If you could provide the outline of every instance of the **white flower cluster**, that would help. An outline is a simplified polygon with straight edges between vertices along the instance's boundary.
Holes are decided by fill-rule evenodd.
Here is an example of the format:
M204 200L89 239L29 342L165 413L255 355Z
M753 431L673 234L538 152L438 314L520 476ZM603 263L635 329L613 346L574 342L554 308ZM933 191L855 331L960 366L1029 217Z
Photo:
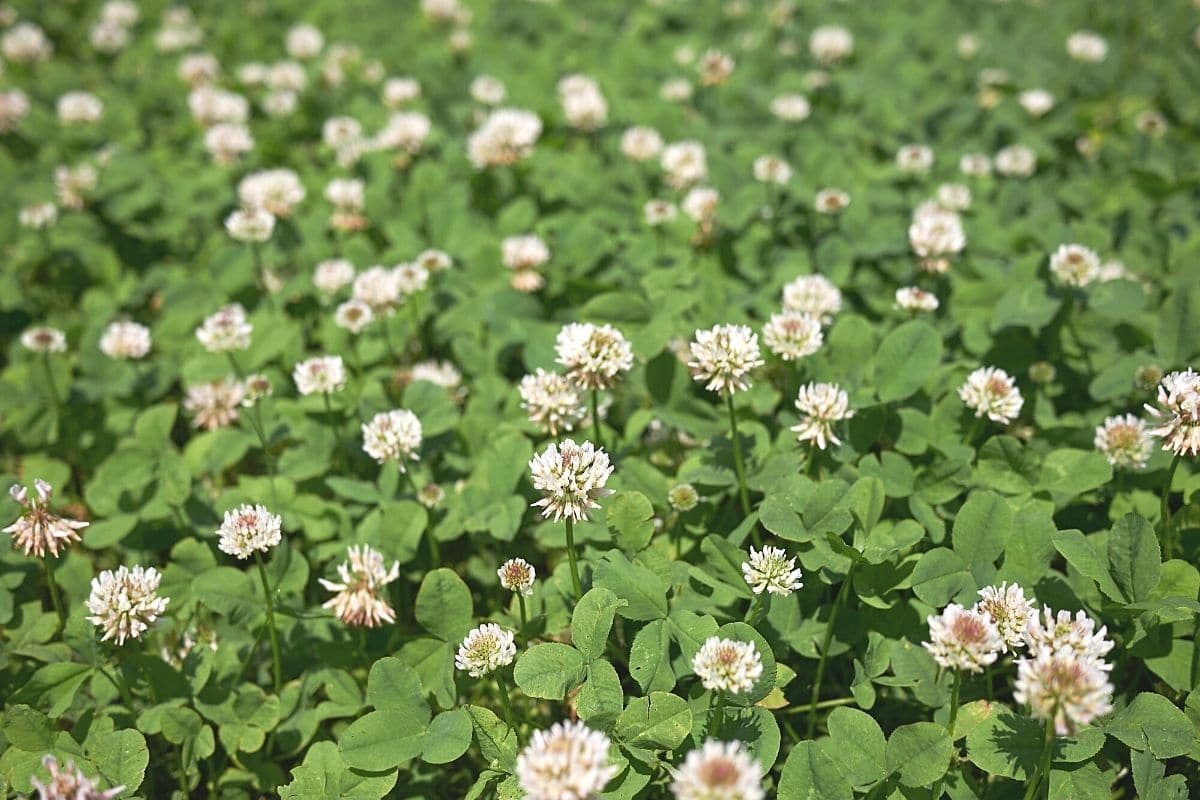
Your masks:
M398 560L387 568L383 554L366 545L348 547L348 560L337 567L339 583L322 578L317 580L326 589L337 594L321 606L332 610L344 624L357 627L374 627L395 621L395 611L388 600L385 586L398 579L400 566Z
M761 356L758 344L758 337L748 327L739 325L719 325L707 330L697 330L689 348L690 359L687 363L696 381L705 383L705 389L724 395L746 390L750 387L749 372L765 363Z
M842 444L833 429L837 422L852 418L855 413L849 406L848 394L834 383L814 382L802 386L799 390L795 405L801 416L800 422L789 429L797 434L798 441L803 442L809 441L823 451L831 444Z
M14 522L2 530L11 535L13 546L22 550L24 554L40 558L47 555L55 557L71 543L80 541L78 531L88 526L87 522L60 517L48 511L53 491L50 484L40 478L35 480L36 498L30 498L26 487L18 484L11 485L10 492L12 499L25 508L25 512Z
M156 595L162 577L156 569L135 566L131 569L122 565L114 571L106 570L91 581L91 591L85 605L90 614L86 619L103 630L102 641L115 640L117 645L123 645L127 639L138 639L157 618L165 612L170 599Z
M1179 456L1195 456L1200 454L1200 376L1190 368L1185 371L1171 372L1164 376L1159 384L1157 393L1158 407L1146 404L1146 411L1155 419L1156 427L1150 430L1151 435L1162 440L1164 450L1172 452Z
M1019 414L1024 402L1022 395L1015 385L1014 379L1003 370L995 367L988 366L977 369L968 376L966 382L959 388L959 394L965 405L974 412L975 417L986 416L993 421L1002 424L1011 423Z
M516 758L516 775L521 789L529 800L591 800L598 797L610 780L619 772L619 767L609 761L610 740L604 733L590 729L581 721L556 722L550 729L535 731L529 743Z
M376 462L382 464L389 461L395 462L402 473L406 471L406 461L418 461L423 435L421 423L414 413L405 409L398 409L376 414L369 423L362 423L363 448Z
M467 142L468 157L474 166L479 169L514 164L529 157L542 132L542 123L539 117L532 112L519 109L503 108L491 112L475 132L470 135Z
M611 493L604 486L614 470L606 453L589 441L577 445L573 439L565 439L560 443L550 443L545 451L534 456L529 463L535 489L543 493L543 497L532 505L541 508L543 517L553 517L556 522L564 518L575 521L586 520L589 511L600 507L596 500Z

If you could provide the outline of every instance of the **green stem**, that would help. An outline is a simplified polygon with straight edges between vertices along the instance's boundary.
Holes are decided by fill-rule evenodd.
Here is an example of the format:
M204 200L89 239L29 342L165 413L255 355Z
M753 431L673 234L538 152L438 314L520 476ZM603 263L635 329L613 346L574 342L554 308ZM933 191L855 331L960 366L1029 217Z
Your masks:
M713 709L713 721L707 734L714 738L718 738L724 726L725 721L724 707L725 709L725 696L723 691L717 690L715 697L715 703Z
M746 623L753 625L757 620L762 610L765 593L759 593L754 596L751 606L745 619Z
M1055 740L1054 720L1057 709L1053 709L1052 713L1048 716L1045 726L1045 733L1041 757L1037 770L1027 786L1024 796L1024 800L1033 800L1042 781L1048 781L1051 763L1051 758Z
M952 745L952 753L950 766L948 771L953 769L956 762L957 751L953 747L955 726L958 712L962 675L962 670L955 670L951 696L950 714L947 725L947 729ZM942 794L942 787L945 776L941 776L934 784L932 795L932 800L938 800Z
M265 429L263 425L259 406L257 402L252 408L252 413L248 417L259 439L262 452L267 461L272 495L272 508L278 511L279 505L276 484L277 468L274 456L270 451L265 433Z
M61 400L55 383L48 353L42 353L42 360L48 389L56 421L61 417Z
M495 672L506 725L513 731L515 736L517 730L514 722L507 685L500 671Z
M103 667L97 666L96 669L118 690L123 702L127 706L132 716L134 713L134 705L132 696L128 687L123 679L119 679Z
M590 402L593 425L594 430L595 444L600 448L604 448L599 413L598 389L591 389Z
M821 701L815 704L807 704L790 707L780 712L784 714L793 714L806 713L813 709L821 710L821 709L838 707L857 703L857 699L851 696Z
M44 554L42 558L46 574L46 579L53 607L58 616L60 623L60 628L65 625L67 614L64 606L63 606L55 578L55 567L50 557Z
M826 665L828 652L831 643L838 610L844 601L850 587L854 564L852 563L845 576L830 612L830 616L823 639L816 672L811 690L810 703L810 709L807 728L807 738L812 740L816 727L816 714L820 691Z
M576 599L579 600L582 595L582 587L578 569L573 527L573 520L565 518L566 544L573 587Z
M1160 539L1165 560L1171 559L1173 554L1173 543L1169 528L1170 516L1169 499L1175 474L1182 457L1176 453L1169 468L1167 477L1162 490L1160 505Z
M520 632L522 640L526 639L527 634L526 633L528 625L526 602L524 596L521 592L517 592L517 597L519 606L520 620Z
M974 441L978 436L983 424L984 417L977 414L965 436L963 442L964 445L971 446Z
M333 418L333 412L330 394L327 392L322 393L325 407L327 424L333 429L337 449L335 455L334 461L337 463L345 449L339 426L335 422Z
M265 565L260 551L255 551L255 556L266 601L266 616L272 652L274 689L276 694L280 693L282 684L281 673L281 658L277 631L274 616L274 601Z
M741 504L744 515L749 517L751 510L745 478L745 471L733 400L733 392L727 392L726 398L731 428L731 437L736 475L737 475Z
M252 644L246 656L243 660L238 673L232 685L236 688L241 683L261 641L266 628L266 622L258 627L258 631Z
M386 348L393 366L398 362L398 357L392 339L390 327L390 318L386 316L379 322L383 333Z
M442 565L439 545L435 537L432 527L427 527L426 531L430 554L432 568L436 568ZM399 465L413 494L415 500L419 500L419 491L412 475L411 471Z

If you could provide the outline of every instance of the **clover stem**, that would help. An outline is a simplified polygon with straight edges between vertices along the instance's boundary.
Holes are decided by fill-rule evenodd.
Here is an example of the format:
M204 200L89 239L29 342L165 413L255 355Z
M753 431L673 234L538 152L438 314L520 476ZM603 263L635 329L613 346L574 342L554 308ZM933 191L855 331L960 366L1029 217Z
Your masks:
M56 421L60 414L61 400L55 383L48 353L42 353L42 360L51 401L54 410Z
M713 712L714 721L709 732L715 739L724 727L724 718L725 696L723 691L717 690Z
M745 477L745 470L733 401L733 393L729 391L726 395L726 401L730 419L731 433L731 438L736 476L738 480L739 493L742 509L745 516L750 516L751 509ZM751 531L751 535L755 544L761 547L762 542L756 526Z
M517 597L519 606L520 622L520 631L522 639L526 639L526 634L528 623L526 603L524 595L518 590Z
M764 593L755 594L753 601L746 618L746 623L753 625L756 621L762 610L763 605Z
M322 392L325 407L327 423L333 430L337 449L336 452L335 462L340 460L341 454L345 449L339 426L335 422L333 418L333 412L331 400L329 392Z
M604 447L600 422L599 411L598 389L592 388L590 395L590 402L594 433L597 447L602 448Z
M1024 795L1024 800L1033 800L1042 781L1048 779L1055 738L1054 720L1056 713L1057 708L1046 718L1045 733L1041 757L1036 771L1031 778Z
M1181 459L1180 455L1176 454L1172 461L1162 490L1160 504L1160 539L1162 546L1164 559L1168 560L1172 558L1173 552L1173 544L1169 528L1170 515L1169 498L1175 474Z
M59 618L60 622L60 628L65 624L67 617L66 611L62 603L55 579L55 568L50 556L43 555L42 559L46 574L46 579L53 607Z
M514 723L507 685L500 671L498 669L495 673L502 705L505 721L508 727L516 734L516 727Z
M827 660L828 652L831 643L838 610L844 601L850 587L852 574L855 565L852 563L843 579L843 583L830 610L830 616L823 639L816 672L811 690L810 707L807 729L807 738L811 739L815 731L817 706L819 700L821 685Z
M265 564L260 551L255 551L255 556L266 601L266 616L272 654L273 668L273 682L275 693L279 694L281 690L281 658L277 631L274 616L274 600Z
M947 728L953 748L955 726L958 713L962 674L962 670L955 670L950 701L950 711ZM944 776L935 781L932 798L940 798ZM950 769L952 769L956 760L952 753Z
M573 520L568 517L565 520L566 544L572 581L574 591L576 600L580 599L582 595L582 587L579 575L574 537Z

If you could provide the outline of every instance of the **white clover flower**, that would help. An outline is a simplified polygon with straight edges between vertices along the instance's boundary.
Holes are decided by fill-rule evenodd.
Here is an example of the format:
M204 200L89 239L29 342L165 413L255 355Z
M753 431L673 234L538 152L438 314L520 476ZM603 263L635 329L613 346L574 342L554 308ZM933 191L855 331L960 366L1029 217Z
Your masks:
M842 26L824 25L813 29L809 39L809 51L813 58L820 64L824 66L832 66L847 58L853 53L854 45L854 40L851 32Z
M560 431L572 431L586 416L587 411L576 385L565 376L538 368L535 373L524 376L519 385L522 407L528 414L530 421L552 436L557 436Z
M79 126L97 123L103 114L104 106L101 100L90 92L78 91L72 91L59 97L56 106L56 112L60 123L69 126Z
M403 295L412 295L424 290L428 284L429 274L425 268L416 263L402 263L393 268L396 278L398 287Z
M959 167L961 172L966 176L979 178L989 176L992 171L992 161L986 154L978 153L969 153L964 155L960 158Z
M1038 118L1052 110L1055 104L1055 96L1047 90L1038 88L1020 92L1017 97L1018 102L1031 117Z
M53 755L47 754L41 760L42 765L49 772L50 778L49 783L43 783L38 777L30 776L31 786L38 791L38 800L114 800L126 790L124 784L104 791L99 788L100 778L88 779L82 771L76 767L73 761L68 761L63 769Z
M633 365L633 355L631 345L619 330L610 325L596 325L589 323L571 323L563 326L555 340L556 361L565 368L567 376L576 386L586 390L610 389Z
M1050 257L1050 270L1057 280L1064 285L1074 287L1085 287L1099 278L1100 268L1100 257L1091 249L1079 244L1061 244Z
M1097 450L1103 454L1108 462L1115 467L1122 467L1133 470L1144 469L1153 449L1153 440L1145 422L1132 414L1106 417L1106 421L1095 429L1094 444Z
M1166 118L1160 111L1149 109L1139 113L1135 120L1135 127L1138 132L1151 137L1157 138L1163 136L1166 132L1168 128L1168 123Z
M179 77L192 88L213 83L219 77L221 69L217 58L209 53L192 53L185 56L180 62L178 73Z
M235 302L224 307L208 317L204 321L195 331L196 338L208 352L216 353L247 349L250 345L253 328L247 319L244 307L239 303Z
M849 206L851 199L847 193L837 188L827 187L818 191L814 197L813 208L819 213L827 215L836 215L841 213Z
M1013 695L1015 701L1029 706L1032 716L1040 720L1053 719L1057 735L1068 735L1113 710L1111 703L1113 688L1106 671L1099 662L1065 651L1041 650L1032 657L1019 660Z
M109 358L124 360L138 360L143 358L149 353L151 346L151 334L149 328L136 322L128 321L118 321L112 323L106 328L99 341L100 350Z
M53 226L58 221L58 211L57 206L50 202L41 202L20 208L18 215L18 221L21 226L33 230L46 230Z
M1080 30L1070 35L1066 43L1066 49L1071 58L1084 62L1099 63L1107 57L1108 47L1105 39L1092 31Z
M693 671L699 677L704 689L739 694L748 692L759 678L763 670L761 656L757 651L753 642L742 642L711 635L706 640L693 658Z
M895 294L896 307L912 313L935 311L939 306L938 298L932 293L914 286L898 288Z
M237 241L251 243L261 243L266 241L271 237L275 222L275 217L269 212L259 207L250 207L235 210L225 219L225 226L230 237Z
M708 174L705 148L700 143L688 140L670 144L664 148L660 157L660 165L666 174L666 182L675 190L684 190L706 179Z
M245 124L249 117L249 103L245 96L210 85L202 85L192 90L188 96L188 105L193 118L202 126L207 127L219 123Z
M960 212L969 209L972 201L971 189L962 183L945 183L938 186L936 194L936 203L947 211Z
M390 116L387 125L377 133L373 141L376 148L384 150L399 150L411 155L420 153L432 129L432 123L426 115L419 112L397 112Z
M348 549L348 560L337 567L339 582L319 578L318 582L326 589L337 594L322 604L322 608L331 609L344 624L357 627L374 627L395 622L395 612L388 599L385 587L399 577L400 566L398 560L388 569L383 554L366 545L351 545Z
M253 407L259 400L273 395L273 384L267 376L261 373L254 373L247 375L242 385L244 389L244 395L241 405L245 407Z
M934 157L932 149L925 145L913 144L908 144L901 147L897 152L895 158L896 166L905 174L926 174L933 165Z
M653 199L646 202L643 208L645 223L653 227L664 225L674 220L678 214L678 208L671 202L660 199Z
M348 116L336 116L326 119L322 126L322 142L331 149L337 151L362 141L364 137L362 124L356 119Z
M978 591L980 599L972 610L987 615L995 625L1004 643L1003 652L1014 650L1025 646L1025 632L1028 624L1036 615L1037 611L1026 597L1021 586L1015 583L1010 585L1005 582L997 586L988 586Z
M18 484L11 485L9 493L13 500L27 509L19 518L2 531L11 535L13 547L21 549L26 556L32 555L39 558L47 555L55 557L71 543L81 541L77 531L87 527L90 523L60 517L48 511L52 496L52 487L42 479L35 479L37 498L30 498L26 487Z
M490 75L482 74L475 77L470 84L469 91L471 96L475 101L484 105L495 106L503 103L506 97L506 88L500 80Z
M814 316L824 325L829 325L842 306L842 296L837 287L822 275L805 275L797 278L783 288L783 306L785 310L804 312Z
M603 126L607 118L608 110L607 103L597 83L588 76L575 74L567 76L560 80L558 86L560 100L568 126L585 131L593 131Z
M823 451L830 443L840 445L841 441L834 432L833 427L839 421L852 418L856 413L849 408L848 394L833 383L808 383L800 388L795 403L796 408L802 415L799 423L791 428L800 442L810 441Z
M634 161L643 162L659 157L664 145L663 139L656 129L644 126L634 126L625 130L620 141L620 147L623 154Z
M928 260L942 258L959 254L966 247L966 239L959 215L955 212L943 210L939 207L916 214L908 232L910 245L913 251L918 257Z
M99 177L98 171L93 165L85 163L72 166L59 166L55 168L54 179L57 199L60 205L71 210L79 210L84 207L87 194L96 188Z
M600 508L596 500L612 492L604 487L614 469L606 452L589 441L577 445L573 439L565 439L560 443L550 443L545 451L535 455L529 463L534 488L542 493L543 497L531 505L541 508L543 517L552 517L556 523L564 518L575 521L585 521L590 510Z
M417 255L415 263L427 270L430 274L434 274L445 271L451 268L453 262L449 254L444 251L436 249L426 249Z
M516 650L513 633L502 628L498 624L490 623L472 629L463 640L455 657L455 665L458 670L467 672L472 677L481 677L512 663L516 655Z
M691 82L684 78L676 78L665 81L660 87L659 95L662 99L668 102L677 103L683 103L688 101L692 96L694 91Z
M232 123L219 123L206 130L204 137L204 147L217 165L224 166L229 166L237 163L240 157L253 149L255 142L248 128L244 125Z
M293 379L301 395L307 395L316 393L329 394L342 390L345 385L345 373L343 359L339 356L320 356L297 363L293 371Z
M343 328L356 335L361 333L375 318L371 306L359 300L351 299L340 304L335 313L335 322L339 327Z
M246 395L244 384L235 379L229 378L187 386L184 402L184 409L193 416L193 426L211 431L231 425L239 416L238 408L244 403Z
M719 193L711 187L694 187L687 192L681 203L681 207L685 214L695 222L701 225L709 224L714 220L720 199Z
M765 363L760 354L757 335L747 326L735 325L717 325L707 330L697 330L689 347L690 359L687 363L696 381L706 382L705 389L724 395L746 390L750 387L749 372Z
M1163 449L1181 456L1194 456L1200 453L1200 376L1190 368L1185 371L1171 372L1163 377L1158 387L1158 408L1146 403L1145 408L1158 425L1149 431L1150 435L1162 439Z
M397 409L376 414L370 422L361 424L364 451L380 464L390 461L395 461L402 473L406 471L406 461L418 461L423 435L421 423L414 413L405 409Z
M313 282L317 289L328 296L334 294L343 287L350 284L355 279L355 267L346 259L333 259L320 262L314 270Z
M422 95L421 83L413 77L391 77L384 82L382 90L382 99L384 104L388 109L395 110L406 104L419 99Z
M807 119L811 113L811 105L805 96L798 94L786 94L773 97L769 107L770 112L779 119L791 122L798 122Z
M325 199L339 209L353 211L361 211L364 206L365 183L359 179L334 178L326 186L324 192Z
M467 144L468 157L474 166L479 169L516 163L529 157L542 132L542 123L539 117L532 112L514 108L501 108L493 111L487 116L477 130L468 137Z
M369 305L376 314L389 314L402 301L398 275L395 271L375 264L360 273L354 278L352 292L353 298Z
M979 611L966 609L957 604L949 604L940 615L927 617L930 641L922 644L931 654L938 665L944 668L963 670L977 673L996 661L1001 651L1006 649L1005 641L1001 636L996 624L990 616Z
M677 769L671 770L673 779L670 788L675 800L765 800L766 794L763 788L764 775L762 767L741 742L736 740L724 742L708 738L701 748L690 751Z
M956 51L960 58L965 60L970 59L977 55L982 46L982 42L979 36L971 32L959 34L959 36L956 40Z
M47 326L35 326L22 332L20 339L22 346L31 352L48 354L65 352L67 346L65 334L61 330Z
M994 163L996 172L1007 177L1028 177L1033 174L1036 168L1036 156L1033 150L1024 145L1014 144L1003 148L995 154Z
M701 85L708 86L717 86L726 83L734 71L736 64L734 58L722 51L711 48L701 55L696 65Z
M795 558L788 558L786 552L780 548L766 546L757 551L751 546L749 560L741 565L744 578L755 594L769 593L785 597L803 586L801 570L795 567Z
M516 763L516 774L521 789L528 800L595 800L620 769L609 762L610 739L604 734L590 729L581 721L556 722L550 729L535 732L529 743L518 756Z
M16 129L29 113L29 103L28 96L21 89L11 89L6 91L0 91L0 133L7 133Z
M821 325L817 318L805 312L785 310L772 316L763 328L763 343L774 353L785 361L790 361L806 357L817 352L823 343L823 333Z
M536 577L536 571L534 567L522 558L513 558L503 563L497 572L502 588L527 597L533 595L533 587Z
M290 57L302 60L312 59L319 55L324 46L324 37L320 30L313 25L302 23L294 26L289 29L286 36L286 51Z
M1003 370L991 366L979 368L971 373L959 390L959 395L965 405L973 411L976 417L987 416L990 420L1002 424L1008 424L1017 418L1024 403L1021 393L1015 386L1014 379Z
M239 182L238 189L239 200L243 206L263 209L279 218L288 218L298 204L304 200L306 192L296 173L289 169L280 168L256 172L246 176Z
M1114 647L1114 642L1106 637L1107 627L1102 625L1097 631L1094 621L1082 610L1077 611L1073 617L1070 611L1063 610L1056 613L1046 606L1040 615L1035 614L1029 619L1025 631L1025 639L1031 654L1036 655L1040 652L1069 653L1084 659L1099 661ZM1101 669L1108 670L1110 665L1102 665Z
M170 599L156 595L162 577L156 569L137 566L130 569L122 565L115 571L106 570L91 581L91 591L85 605L91 615L87 617L88 621L103 629L102 641L115 639L117 645L123 645L127 639L138 639L165 610Z
M756 180L763 183L772 183L778 185L786 184L793 177L793 171L790 165L783 159L773 155L764 155L755 159L752 166L753 175Z
M441 505L445 498L445 491L442 487L435 483L427 483L418 490L416 498L418 502L427 509L433 509Z
M502 262L507 268L517 270L536 268L547 262L551 255L548 246L541 237L533 234L510 236L502 240L501 247Z
M55 49L40 26L34 23L22 20L6 31L0 41L0 50L7 61L20 64L30 64L48 60Z
M692 510L700 503L700 497L696 489L691 484L683 483L674 485L668 492L667 497L669 505L676 511L685 512Z
M407 379L411 382L424 381L451 391L460 389L462 382L462 373L451 363L446 361L428 360L414 364L407 374Z
M218 546L221 551L243 560L256 553L266 553L282 541L281 528L281 517L270 513L263 505L253 505L245 504L225 512L222 524L218 530L219 541Z

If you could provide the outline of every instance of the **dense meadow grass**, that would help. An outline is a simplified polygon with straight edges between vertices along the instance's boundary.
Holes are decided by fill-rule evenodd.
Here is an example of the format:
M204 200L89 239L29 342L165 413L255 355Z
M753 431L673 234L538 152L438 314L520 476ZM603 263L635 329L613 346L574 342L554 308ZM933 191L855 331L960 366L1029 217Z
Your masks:
M29 2L0 4L0 346L0 526L0 795L56 800L127 798L853 800L1182 799L1200 794L1200 374L1200 4L1186 2L682 0L410 0Z

